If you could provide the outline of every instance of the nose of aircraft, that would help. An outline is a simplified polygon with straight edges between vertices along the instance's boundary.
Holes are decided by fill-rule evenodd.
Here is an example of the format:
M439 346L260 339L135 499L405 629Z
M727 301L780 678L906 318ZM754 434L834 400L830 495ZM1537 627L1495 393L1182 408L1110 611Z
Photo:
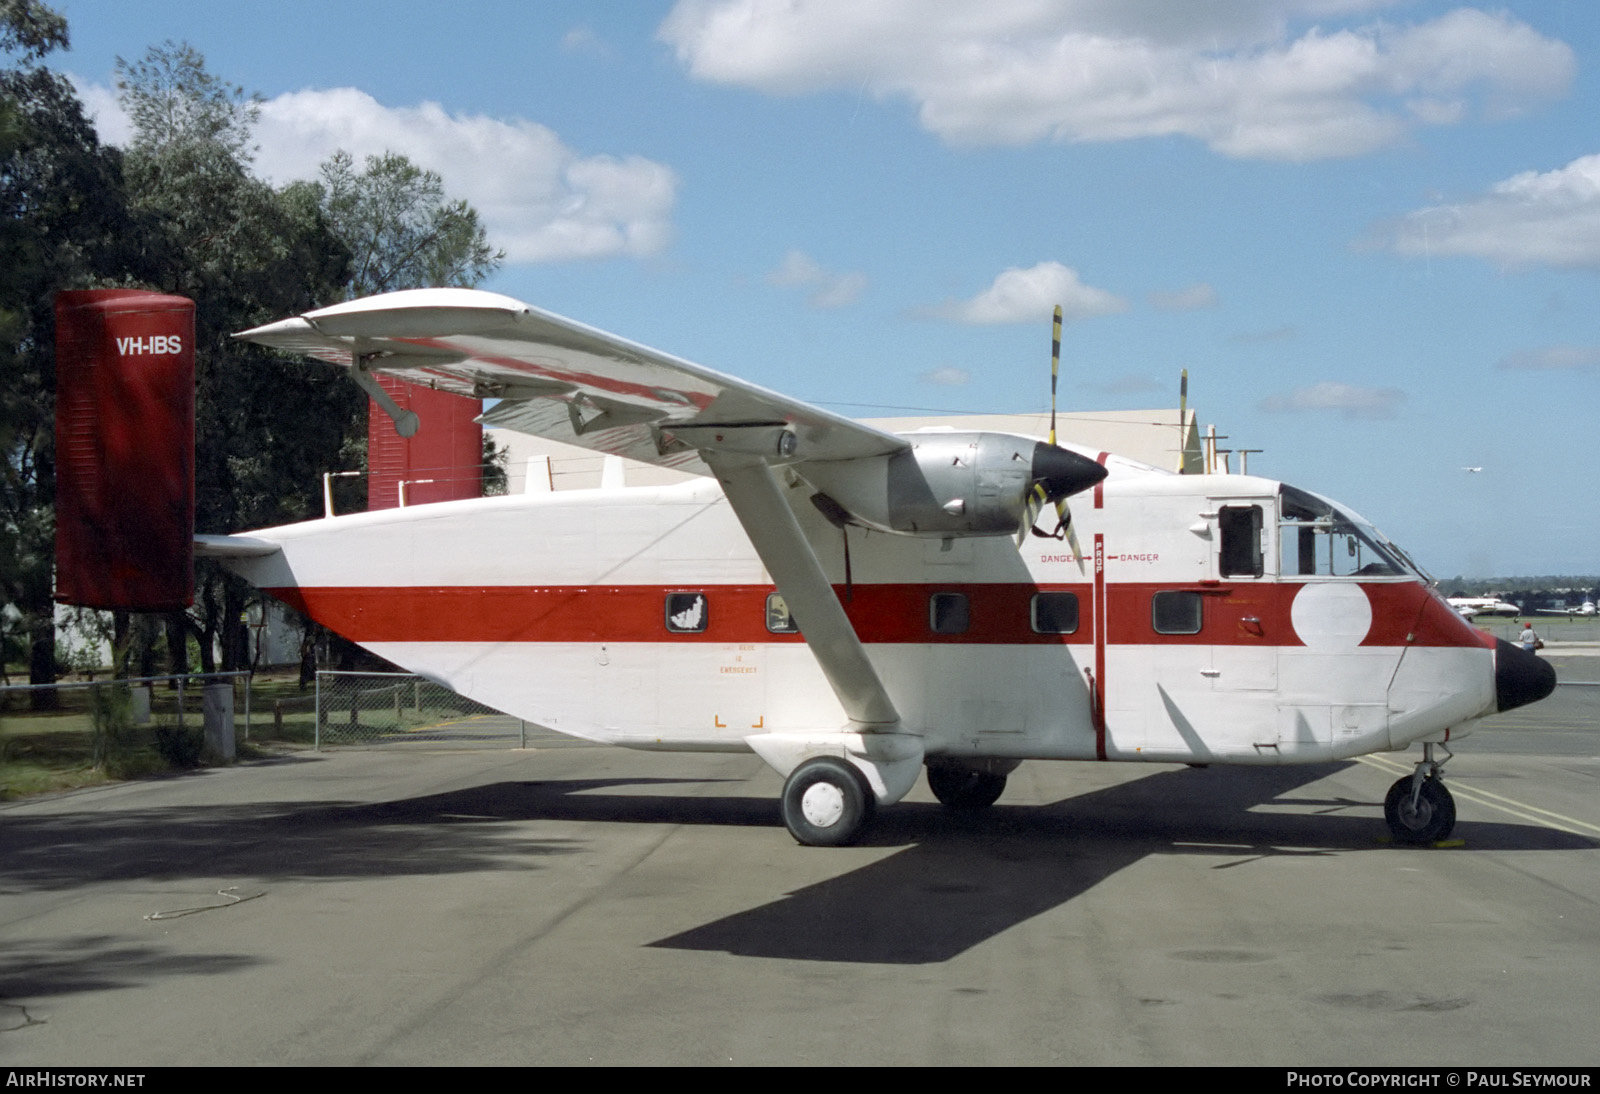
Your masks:
M1497 710L1502 712L1543 699L1552 692L1557 681L1553 666L1534 654L1500 638L1496 643L1495 674Z

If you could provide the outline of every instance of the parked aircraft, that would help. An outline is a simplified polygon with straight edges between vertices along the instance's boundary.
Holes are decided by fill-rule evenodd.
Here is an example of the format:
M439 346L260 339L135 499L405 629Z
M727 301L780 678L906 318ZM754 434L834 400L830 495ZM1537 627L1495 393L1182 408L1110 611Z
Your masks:
M1554 674L1542 660L1468 626L1400 549L1346 506L1265 477L1178 475L1103 452L998 432L886 432L493 293L438 288L401 292L336 305L241 333L238 337L346 365L370 391L373 371L498 402L483 421L703 476L683 484L495 497L333 517L236 536L203 537L203 548L267 591L387 659L506 712L579 737L642 749L753 751L784 777L780 812L801 844L841 845L908 792L924 768L934 795L956 809L991 805L1023 759L1248 764L1318 763L1421 744L1421 761L1388 791L1384 814L1397 839L1424 843L1449 834L1456 811L1441 774L1451 745L1484 717L1547 696Z
M1542 614L1591 617L1596 616L1597 612L1596 602L1585 597L1580 606L1570 608L1554 609L1537 609Z
M1518 605L1490 596L1482 597L1447 597L1449 605L1465 618L1471 619L1479 615L1509 615L1513 617L1520 617L1521 609Z

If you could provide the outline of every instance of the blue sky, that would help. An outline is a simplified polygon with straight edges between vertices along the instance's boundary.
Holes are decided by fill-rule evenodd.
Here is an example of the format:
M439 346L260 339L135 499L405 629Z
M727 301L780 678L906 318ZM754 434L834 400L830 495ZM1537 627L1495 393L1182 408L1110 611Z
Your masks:
M1600 254L1600 8L1574 0L1486 5L1370 0L991 0L983 5L927 0L703 0L649 3L164 2L62 0L74 47L54 61L76 79L108 140L125 135L111 92L115 63L171 37L198 47L214 73L264 97L256 168L276 181L307 175L337 146L361 155L394 148L442 174L450 191L477 204L509 261L487 287L803 398L866 417L906 408L982 412L1042 409L1048 402L1049 306L1067 306L1061 406L1079 411L1175 405L1179 370L1189 369L1192 404L1236 446L1263 450L1250 468L1335 497L1367 515L1437 575L1600 572L1600 493L1594 485L1600 367L1596 293Z

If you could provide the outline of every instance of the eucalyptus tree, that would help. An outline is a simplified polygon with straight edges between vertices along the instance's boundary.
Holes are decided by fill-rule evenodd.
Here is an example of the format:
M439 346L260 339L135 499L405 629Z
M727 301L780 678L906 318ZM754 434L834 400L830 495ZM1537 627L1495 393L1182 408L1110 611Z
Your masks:
M0 629L12 618L28 651L30 682L42 685L56 680L53 591L54 411L55 377L53 300L57 290L123 283L134 274L140 255L125 199L121 157L115 149L102 146L69 81L42 63L52 53L69 45L66 21L37 0L0 0L0 191L0 451L0 605L10 604L17 613L0 612ZM54 692L34 692L35 705L52 705Z

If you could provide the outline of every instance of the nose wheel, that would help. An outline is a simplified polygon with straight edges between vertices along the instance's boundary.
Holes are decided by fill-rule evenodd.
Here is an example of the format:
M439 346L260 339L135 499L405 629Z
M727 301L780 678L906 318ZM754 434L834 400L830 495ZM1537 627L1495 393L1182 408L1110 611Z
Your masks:
M1431 844L1447 838L1454 827L1456 810L1453 797L1442 781L1442 764L1433 759L1433 744L1424 744L1424 760L1419 762L1415 774L1400 778L1392 785L1386 796L1384 807L1385 818L1396 841L1411 844Z

